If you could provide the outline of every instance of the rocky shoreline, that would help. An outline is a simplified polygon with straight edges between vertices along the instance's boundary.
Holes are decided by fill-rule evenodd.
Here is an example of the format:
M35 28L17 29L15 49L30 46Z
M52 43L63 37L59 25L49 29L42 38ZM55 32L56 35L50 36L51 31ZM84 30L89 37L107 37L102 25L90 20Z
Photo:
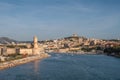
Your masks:
M45 53L43 54L37 55L24 58L16 60L4 62L2 63L0 63L0 70L7 69L5 68L10 68L15 66L27 63L32 61L46 58L50 56L51 55L49 55Z

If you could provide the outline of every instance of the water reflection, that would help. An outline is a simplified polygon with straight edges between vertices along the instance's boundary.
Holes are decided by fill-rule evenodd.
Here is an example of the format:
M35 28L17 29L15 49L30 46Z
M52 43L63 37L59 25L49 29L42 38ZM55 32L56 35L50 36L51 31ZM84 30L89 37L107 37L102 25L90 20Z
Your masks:
M33 62L29 63L19 66L18 66L8 69L1 71L0 72L0 80L120 80L120 59L107 56L103 55L72 55L72 56L68 54L69 55L59 54L51 54L53 55L49 58L42 60L37 60Z
M41 61L37 60L35 61L34 62L34 73L38 73L38 69L40 68L39 64L40 62Z

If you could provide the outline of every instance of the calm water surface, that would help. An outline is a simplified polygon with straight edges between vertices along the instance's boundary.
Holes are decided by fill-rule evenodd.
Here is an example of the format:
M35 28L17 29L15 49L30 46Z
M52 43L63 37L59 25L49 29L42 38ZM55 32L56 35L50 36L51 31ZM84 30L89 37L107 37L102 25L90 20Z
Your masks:
M53 55L49 58L43 60L39 60L22 65L15 67L0 71L0 80L120 80L120 58L116 58L108 56L102 55L83 55L59 54L50 54Z

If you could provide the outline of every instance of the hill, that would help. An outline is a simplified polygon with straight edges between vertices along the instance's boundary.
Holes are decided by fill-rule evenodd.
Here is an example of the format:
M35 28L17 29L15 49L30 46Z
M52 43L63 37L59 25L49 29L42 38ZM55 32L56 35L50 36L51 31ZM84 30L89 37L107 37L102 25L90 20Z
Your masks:
M0 43L3 44L9 44L14 42L14 43L18 42L16 40L8 38L9 37L0 37Z

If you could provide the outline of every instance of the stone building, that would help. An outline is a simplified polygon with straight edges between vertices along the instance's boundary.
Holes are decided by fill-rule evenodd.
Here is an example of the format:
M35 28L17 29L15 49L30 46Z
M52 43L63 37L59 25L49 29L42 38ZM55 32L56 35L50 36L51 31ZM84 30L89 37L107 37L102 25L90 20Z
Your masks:
M29 48L31 47L27 48L20 48L18 47L14 48L10 48L4 47L0 48L0 55L4 55L17 54L21 54L34 55L38 55L42 53L44 53L44 51L43 47L39 46L38 44L38 40L36 36L34 36L33 41L33 46L31 45L33 47Z

